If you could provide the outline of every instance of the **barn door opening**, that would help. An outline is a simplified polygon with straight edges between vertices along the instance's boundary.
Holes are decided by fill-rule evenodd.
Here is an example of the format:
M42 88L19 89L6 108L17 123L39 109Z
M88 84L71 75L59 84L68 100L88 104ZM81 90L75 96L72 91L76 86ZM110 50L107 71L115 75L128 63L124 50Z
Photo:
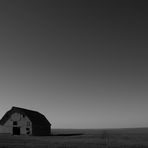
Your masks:
M20 127L13 127L13 135L20 135Z

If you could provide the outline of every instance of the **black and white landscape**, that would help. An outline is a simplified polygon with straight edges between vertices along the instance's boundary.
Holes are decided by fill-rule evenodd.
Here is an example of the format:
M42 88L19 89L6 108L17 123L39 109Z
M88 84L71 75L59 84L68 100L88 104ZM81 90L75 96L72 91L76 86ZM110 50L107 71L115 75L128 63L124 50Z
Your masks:
M0 3L0 119L3 118L4 114L14 106L39 112L43 114L51 124L50 136L33 136L29 128L28 136L20 133L18 125L14 120L14 127L16 135L12 135L13 131L6 133L1 132L0 137L0 148L24 147L28 148L39 147L71 148L84 147L100 147L108 147L112 148L120 147L135 148L148 147L148 106L148 60L147 56L148 42L148 13L146 1L141 1L97 0L99 1L83 0L1 0ZM20 112L19 116L23 117L24 112ZM8 117L0 122L4 125L3 121L7 121ZM40 124L35 122L35 126ZM24 127L24 134L26 129Z

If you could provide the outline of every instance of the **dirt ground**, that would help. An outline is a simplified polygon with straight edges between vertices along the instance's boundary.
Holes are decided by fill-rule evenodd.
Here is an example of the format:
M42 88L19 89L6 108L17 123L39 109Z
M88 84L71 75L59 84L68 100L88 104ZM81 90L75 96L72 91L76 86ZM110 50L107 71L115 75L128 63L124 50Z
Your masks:
M144 128L140 128L142 129L119 129L93 130L88 129L82 130L78 129L76 130L68 129L70 130L56 129L52 130L52 135L50 136L41 137L35 136L16 136L0 134L0 148L148 148L148 129Z

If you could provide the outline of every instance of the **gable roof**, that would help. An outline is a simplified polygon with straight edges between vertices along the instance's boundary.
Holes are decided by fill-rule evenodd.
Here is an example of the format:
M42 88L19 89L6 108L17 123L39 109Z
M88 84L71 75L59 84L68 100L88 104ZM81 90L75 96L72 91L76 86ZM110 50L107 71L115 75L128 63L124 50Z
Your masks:
M28 117L32 123L32 124L36 125L40 125L49 126L51 125L49 121L48 121L44 115L36 111L26 109L17 107L13 107L8 111L7 111L0 121L1 126L2 125L6 124L5 123L10 117L13 113L17 112L22 114Z

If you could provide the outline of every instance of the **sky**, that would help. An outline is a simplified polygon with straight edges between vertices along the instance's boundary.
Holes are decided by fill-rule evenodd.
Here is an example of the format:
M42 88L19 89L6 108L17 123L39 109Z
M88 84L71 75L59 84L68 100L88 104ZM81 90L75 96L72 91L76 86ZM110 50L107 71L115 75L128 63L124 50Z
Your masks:
M96 1L84 0L86 1L78 0L71 1L67 0L12 0L2 0L0 3L0 118L13 106L25 108L38 111L45 115L47 119L51 122L53 128L117 128L140 127L148 127L148 69L148 60L147 56L148 42L148 25L146 4L142 2L101 0L96 3Z

